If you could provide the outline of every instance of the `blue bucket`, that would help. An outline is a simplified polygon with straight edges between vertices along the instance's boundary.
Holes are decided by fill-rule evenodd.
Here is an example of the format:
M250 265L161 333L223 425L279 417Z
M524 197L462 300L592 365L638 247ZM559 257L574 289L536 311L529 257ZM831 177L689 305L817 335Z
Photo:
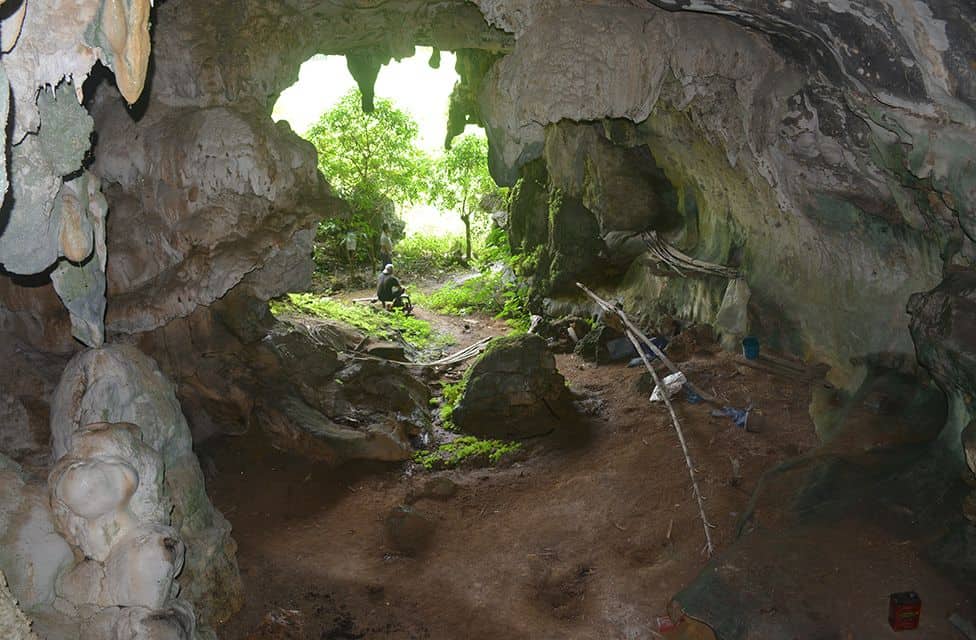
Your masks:
M759 355L760 347L758 338L752 336L748 336L742 340L742 347L744 358L751 360L756 360Z

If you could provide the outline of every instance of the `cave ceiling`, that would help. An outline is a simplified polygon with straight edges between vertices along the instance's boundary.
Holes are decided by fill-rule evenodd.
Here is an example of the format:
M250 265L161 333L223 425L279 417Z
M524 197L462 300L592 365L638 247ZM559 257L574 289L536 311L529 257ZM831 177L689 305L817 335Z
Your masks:
M5 15L3 68L10 81L9 193L0 245L0 260L8 273L47 273L69 311L76 338L93 345L103 341L102 312L110 334L149 331L216 300L240 284L266 296L279 292L266 274L297 273L281 286L300 286L313 220L342 209L316 171L312 148L267 118L276 97L295 80L301 63L316 53L348 55L358 76L369 79L388 60L412 55L417 44L448 50L482 50L500 56L461 83L476 86L477 116L490 134L493 173L500 182L512 185L525 165L543 156L547 128L561 122L595 122L617 117L641 124L644 137L676 135L667 118L679 113L701 139L770 197L770 205L789 215L814 213L825 198L918 232L952 239L967 262L976 230L976 171L969 155L975 131L974 7L968 2L888 0L795 2L696 0L515 0L210 2L126 0L82 3L78 11L67 11L61 2L8 2ZM114 73L115 83L100 83L85 100L84 81L98 60ZM89 152L93 130L99 143Z

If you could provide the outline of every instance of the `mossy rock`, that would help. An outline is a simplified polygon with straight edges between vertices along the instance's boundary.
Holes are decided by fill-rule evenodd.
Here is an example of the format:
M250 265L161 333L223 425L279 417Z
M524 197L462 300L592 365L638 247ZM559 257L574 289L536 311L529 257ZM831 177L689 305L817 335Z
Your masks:
M516 438L542 434L560 428L574 413L571 395L562 376L556 368L555 359L542 338L532 333L498 338L492 341L481 357L467 373L465 388L452 414L453 421L464 432L487 438Z

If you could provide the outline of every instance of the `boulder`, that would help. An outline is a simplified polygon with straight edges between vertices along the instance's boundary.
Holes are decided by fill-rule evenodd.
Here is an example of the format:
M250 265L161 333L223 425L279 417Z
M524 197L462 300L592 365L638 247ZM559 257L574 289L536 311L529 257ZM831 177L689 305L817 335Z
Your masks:
M551 350L556 353L572 353L577 344L589 333L591 328L589 323L581 317L570 315L551 321L543 318L538 327L533 332L545 338Z
M332 463L353 459L363 459L385 461L399 461L409 459L412 453L409 441L401 425L394 420L385 420L359 425L342 425L334 421L299 398L288 396L271 406L263 406L257 414L258 420L276 448L293 452L312 459Z
M366 347L366 351L369 355L383 359L401 362L405 362L407 359L405 353L405 349L403 345L398 343L382 341L371 343Z
M255 421L271 436L276 447L315 459L334 463L350 459L397 461L408 459L413 453L408 439L429 427L429 389L406 368L393 362L347 354L363 338L344 325L332 322L305 324L283 320L275 324L267 340L261 343L251 360L262 381Z
M572 399L564 378L557 370L554 357L541 337L531 334L494 339L466 375L465 387L451 418L464 432L487 438L515 438L541 434L566 425L566 420L574 415Z

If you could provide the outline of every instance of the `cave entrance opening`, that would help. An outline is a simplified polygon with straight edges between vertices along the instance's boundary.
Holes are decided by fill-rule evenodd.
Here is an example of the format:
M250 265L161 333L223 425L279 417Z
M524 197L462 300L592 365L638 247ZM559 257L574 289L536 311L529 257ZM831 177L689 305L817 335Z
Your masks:
M452 52L443 52L427 47L417 47L415 56L392 61L382 66L372 87L360 86L350 71L347 56L316 54L302 64L297 81L281 93L273 108L272 117L275 121L286 120L295 132L314 143L311 132L327 113L336 109L350 92L376 96L374 115L382 111L382 101L389 101L395 110L404 114L409 122L386 120L378 134L404 135L394 140L371 140L379 149L374 158L389 150L403 157L405 143L411 143L432 161L444 156L450 96L460 78L455 70L456 57ZM464 226L456 213L428 201L422 193L407 200L405 192L415 189L416 185L398 184L380 189L395 192L390 194L403 225L403 235L420 234L438 236L463 234ZM343 171L337 163L323 162L323 149L319 149L320 157L319 166L334 189L344 196L349 189L347 176L329 175L330 171ZM415 124L415 135L405 135L393 129L404 125ZM470 124L462 134L485 135L479 127ZM388 175L409 168L407 164L388 166ZM352 114L346 114L347 121L332 121L348 127ZM393 174L379 178L401 178ZM347 154L353 149L344 147Z
M414 281L472 268L475 255L494 253L486 244L489 231L505 208L505 192L496 185L488 170L488 141L483 129L464 118L460 123L452 121L452 103L464 89L456 53L418 46L413 56L381 64L382 60L363 52L334 55L315 54L301 65L297 81L281 93L272 110L274 121L287 120L293 130L316 147L318 170L345 204L343 213L324 216L317 224L313 249L314 265L312 295L354 290L366 294L387 264L393 263L398 275ZM493 248L506 241L495 237Z

